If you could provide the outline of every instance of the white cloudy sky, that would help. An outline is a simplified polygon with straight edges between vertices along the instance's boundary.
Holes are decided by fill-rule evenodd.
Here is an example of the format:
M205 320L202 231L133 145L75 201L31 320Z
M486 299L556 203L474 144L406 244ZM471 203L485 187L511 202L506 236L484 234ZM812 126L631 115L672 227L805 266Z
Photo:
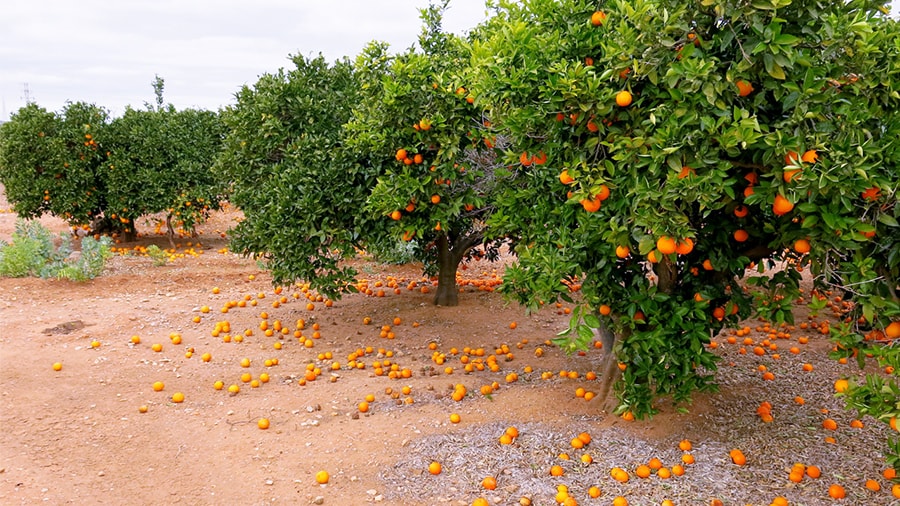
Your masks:
M428 0L11 0L4 3L0 17L0 122L25 104L25 84L32 100L49 110L60 111L67 100L91 102L108 109L116 117L129 105L141 108L145 102L155 102L151 83L157 73L165 80L165 99L179 108L191 107L213 109L232 103L234 93L244 84L254 85L259 75L289 66L288 54L314 56L321 52L328 60L355 56L371 40L387 41L396 52L413 45L420 30L419 9L427 6ZM485 19L484 0L452 0L444 21L444 29L459 34Z

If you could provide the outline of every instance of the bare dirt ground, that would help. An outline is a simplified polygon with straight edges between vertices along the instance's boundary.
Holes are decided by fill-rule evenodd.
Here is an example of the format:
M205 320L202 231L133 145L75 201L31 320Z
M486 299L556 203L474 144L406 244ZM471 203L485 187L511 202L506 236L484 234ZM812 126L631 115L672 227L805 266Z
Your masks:
M116 255L104 275L85 284L35 278L0 280L0 504L314 504L467 505L481 495L493 505L517 504L526 496L535 504L555 504L559 484L580 504L608 505L620 494L633 505L652 505L669 498L679 505L701 505L717 498L728 504L767 505L778 495L797 505L832 504L827 488L836 482L846 489L845 505L894 505L882 455L889 428L867 417L861 429L849 426L854 418L831 393L835 378L860 374L857 368L827 359L828 340L814 331L796 329L763 356L739 353L743 336L733 345L718 335L721 393L697 396L686 414L661 403L662 412L651 420L628 422L600 410L598 400L584 401L575 390L600 391L601 385L584 377L600 363L601 350L568 357L545 342L567 325L565 307L552 306L531 317L496 294L465 287L458 307L433 307L430 295L405 286L422 278L414 266L392 266L361 260L360 265L371 286L399 278L399 295L387 288L384 298L357 294L308 310L305 294L296 286L276 294L268 275L254 261L228 253L222 235L238 216L234 211L215 214L197 238L179 240L180 251L198 251L157 268L147 257ZM677 447L682 438L692 441L695 464L685 466L684 476L637 478L634 469L654 457L672 471L686 453ZM505 344L513 356L497 355L499 370L464 373L463 355L474 364L479 347L492 356ZM787 478L794 462L821 467L822 477L793 483ZM492 280L498 266L473 262L462 275L469 280ZM10 238L16 217L0 199L0 240ZM376 375L375 362L410 369L410 379ZM266 336L259 324L278 320L290 333ZM775 422L763 423L755 411L762 401L770 401ZM520 435L511 446L497 443L508 426L517 426ZM754 346L768 337L760 322L749 321ZM575 450L569 441L583 431L593 436L589 445ZM732 465L728 451L739 447L748 458L745 466ZM168 245L163 237L149 236L126 246ZM291 334L302 318L312 349ZM615 481L609 473L618 466L632 474L627 484ZM320 377L301 386L308 364L321 369ZM450 398L454 384L464 384L468 393L460 402ZM270 380L255 388L240 379L243 373ZM484 490L480 481L489 474L497 478L496 490ZM54 231L66 231L64 223L48 217L41 220ZM316 484L315 474L323 469L331 474L327 485ZM369 393L376 398L362 415L357 407ZM836 432L821 427L826 417L838 421ZM443 464L439 476L427 472L431 461ZM865 489L867 478L881 483L880 492ZM395 339L379 337L383 325L391 326ZM774 381L763 380L760 364L776 375ZM215 332L217 323L228 321L230 332ZM601 489L597 500L587 496L590 485ZM498 388L484 396L480 388L496 382ZM260 417L271 420L267 431L256 426ZM552 465L563 467L564 476L550 476ZM435 352L447 356L442 366L433 361ZM559 371L578 371L576 379L560 376ZM232 383L241 386L236 396L226 391ZM349 368L351 353L363 368ZM184 394L183 403L171 401L176 391ZM181 335L181 344L172 344L171 334ZM460 423L450 422L450 413L460 414ZM151 235L152 223L140 228Z

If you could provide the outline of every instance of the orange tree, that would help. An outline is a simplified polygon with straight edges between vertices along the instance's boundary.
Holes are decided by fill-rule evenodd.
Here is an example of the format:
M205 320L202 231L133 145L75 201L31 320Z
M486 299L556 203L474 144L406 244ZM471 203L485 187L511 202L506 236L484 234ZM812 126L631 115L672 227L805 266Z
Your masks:
M94 105L82 103L69 103L60 114L49 112L35 104L27 104L0 128L0 180L6 188L7 197L21 216L34 218L50 212L74 225L90 224L99 231L122 231L129 240L134 233L133 221L139 216L165 211L178 216L188 230L211 209L216 208L225 188L209 169L221 146L222 129L216 112L192 110L176 111L173 106L143 111L128 109L122 117L110 120L105 110ZM157 77L157 96L160 103L162 80Z
M366 68L379 63L384 70L378 74L361 73L361 104L348 128L352 139L350 148L370 153L371 162L384 168L368 199L368 209L388 224L387 234L370 238L368 247L380 250L389 248L401 239L407 243L412 257L423 262L427 273L436 274L438 283L434 303L449 306L458 305L457 268L480 244L489 258L496 258L500 241L485 241L485 221L490 216L492 195L505 176L506 168L498 164L493 150L495 138L486 133L484 117L465 85L470 49L464 41L441 30L441 14L447 5L446 1L422 11L425 28L419 39L419 48L391 57L376 45L360 58Z
M627 1L533 0L525 2L500 1L495 16L474 31L472 88L476 103L486 109L495 129L511 141L505 160L520 167L519 175L494 202L497 208L489 223L493 234L515 236L518 265L507 272L506 290L530 307L568 294L567 278L581 280L583 304L559 342L571 350L588 345L599 329L610 352L605 377L617 385L617 409L640 416L654 413L656 397L669 396L676 402L688 401L693 391L714 389L715 356L707 346L715 332L756 312L777 322L790 321L802 274L796 269L766 269L790 258L811 271L817 284L835 283L853 291L861 323L854 319L836 336L843 341L859 338L858 324L886 330L897 325L900 270L897 137L900 133L897 26L876 2L705 1L631 0ZM862 402L875 416L896 414L898 388L891 378L885 403ZM861 337L853 345L841 344L838 352L851 353L865 342ZM544 165L528 163L535 152L547 155Z
M352 64L345 59L329 65L322 56L312 59L293 56L294 69L261 76L253 87L245 86L236 94L237 103L221 112L228 133L215 167L232 186L232 202L244 212L244 219L231 232L232 248L244 254L256 256L265 261L276 283L284 284L303 279L328 297L336 297L349 286L356 272L340 260L354 255L363 244L364 230L376 234L380 222L371 220L361 211L376 176L364 154L342 149L346 138L341 126L351 119L352 106L359 102L359 88Z
M108 124L108 114L103 108L80 102L69 104L59 113L50 112L34 103L29 103L11 116L10 121L0 126L0 181L4 184L7 198L18 215L34 219L45 213L50 213L66 220L71 224L85 224L102 215L107 206L105 182L101 176L106 158L105 135Z
M238 251L264 258L277 284L303 280L331 298L354 288L355 269L341 260L354 257L361 248L383 258L401 248L405 257L425 261L426 271L439 274L435 303L446 305L457 304L456 269L462 259L483 239L483 224L489 208L484 203L496 184L491 156L473 148L481 142L481 116L462 83L469 56L465 43L442 32L439 24L446 2L423 10L424 29L417 49L391 56L384 44L371 43L353 64L342 60L330 65L321 57L311 60L293 57L296 69L263 76L252 89L246 86L237 96L237 104L223 113L229 132L218 166L234 186L233 202L244 211L246 219L233 230L233 247ZM489 256L497 250L488 246Z
M210 210L218 209L225 194L225 185L211 167L220 149L224 132L217 112L189 109L179 111L171 106L139 110L127 108L124 114L110 123L108 138L110 153L103 168L103 175L108 189L109 217L120 222L129 230L133 230L131 223L141 216L157 213L165 213L170 242L173 238L173 218L186 230L190 230L207 216Z

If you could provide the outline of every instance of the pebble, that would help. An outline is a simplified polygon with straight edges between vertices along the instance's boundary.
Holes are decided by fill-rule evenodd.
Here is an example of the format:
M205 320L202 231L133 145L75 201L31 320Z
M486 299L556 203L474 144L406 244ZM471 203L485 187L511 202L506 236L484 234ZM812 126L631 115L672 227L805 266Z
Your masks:
M313 501L314 504L319 505L323 504L324 502L324 497L322 496L316 496Z

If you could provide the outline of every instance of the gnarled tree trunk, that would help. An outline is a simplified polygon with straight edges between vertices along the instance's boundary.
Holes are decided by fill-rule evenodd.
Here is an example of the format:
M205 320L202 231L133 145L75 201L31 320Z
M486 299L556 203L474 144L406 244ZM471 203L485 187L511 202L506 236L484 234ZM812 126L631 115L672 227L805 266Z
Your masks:
M460 263L469 249L482 241L482 234L476 233L460 236L453 239L445 232L441 232L436 241L438 252L438 285L434 301L434 305L447 306L458 306L458 289L456 281L456 274Z

